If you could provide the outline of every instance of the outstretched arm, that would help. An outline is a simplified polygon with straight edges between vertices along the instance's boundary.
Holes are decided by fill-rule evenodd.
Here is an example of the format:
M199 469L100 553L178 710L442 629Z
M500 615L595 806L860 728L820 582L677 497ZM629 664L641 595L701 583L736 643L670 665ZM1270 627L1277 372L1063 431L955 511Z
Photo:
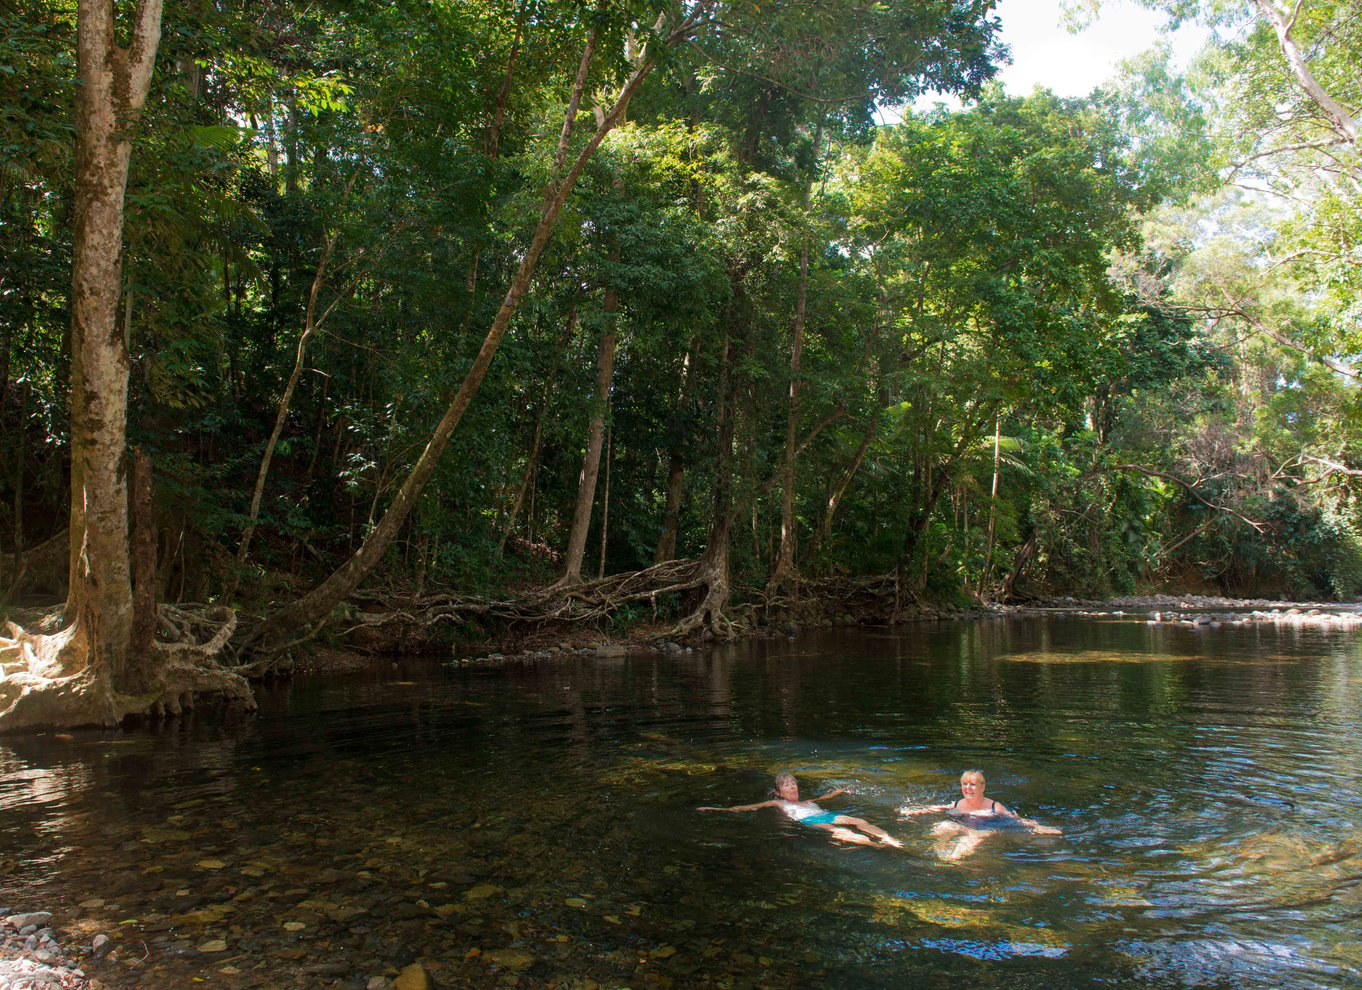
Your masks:
M747 805L728 807L714 807L708 806L696 808L701 811L747 812L769 807L773 807L781 802L774 800L768 800L768 801Z
M999 802L998 807L998 813L1009 816L1028 828L1032 832L1036 834L1044 834L1057 835L1062 834L1061 829L1043 825L1033 820L1024 817L1008 809Z
M901 817L910 817L921 814L932 813L939 813L947 811L953 806L949 804L942 805L920 806L902 806L898 810Z
M847 789L843 787L838 787L813 799L815 802L824 800L829 798L847 793Z

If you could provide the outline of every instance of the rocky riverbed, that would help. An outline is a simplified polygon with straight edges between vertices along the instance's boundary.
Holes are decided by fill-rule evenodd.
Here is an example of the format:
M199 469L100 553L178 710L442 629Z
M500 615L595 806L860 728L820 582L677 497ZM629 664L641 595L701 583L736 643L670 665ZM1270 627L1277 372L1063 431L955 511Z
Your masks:
M97 988L101 985L88 978L82 966L85 960L97 961L103 957L111 944L107 936L97 935L82 945L65 933L57 931L50 926L53 915L45 911L13 914L7 907L0 908L0 975L0 988L7 990L67 990L71 988Z
M107 792L66 824L60 881L24 904L22 866L53 853L38 834L0 857L0 872L16 882L0 905L0 990L162 990L203 981L232 990L294 986L355 990L421 990L433 986L549 986L571 990L614 985L735 985L798 985L803 958L754 959L728 933L747 917L717 918L693 928L659 913L650 919L648 906L694 896L699 917L703 876L658 874L614 820L618 810L536 793L530 808L508 793L496 819L472 820L437 787L415 792L379 777L353 782L364 801L338 801L323 815L288 804L292 789L213 793L145 811L143 822L130 832L105 823ZM1063 599L937 615L941 619L985 615L1108 616L1130 621L1207 627L1228 622L1348 628L1362 624L1357 605L1159 595L1100 600ZM661 639L650 644L573 643L446 662L543 664L587 654L609 657L640 648L681 655L686 646ZM267 828L239 818L239 807L267 800L279 805L278 823ZM546 872L544 855L574 860ZM596 879L609 874L625 878L609 886ZM563 829L576 838L565 850Z
M1362 625L1362 604L1330 602L1310 603L1260 599L1237 599L1207 596L1161 594L1132 596L1101 600L1061 598L1018 606L1000 606L995 610L1008 614L1038 614L1087 616L1144 617L1148 622L1194 625L1241 623L1269 623L1299 625L1348 627Z

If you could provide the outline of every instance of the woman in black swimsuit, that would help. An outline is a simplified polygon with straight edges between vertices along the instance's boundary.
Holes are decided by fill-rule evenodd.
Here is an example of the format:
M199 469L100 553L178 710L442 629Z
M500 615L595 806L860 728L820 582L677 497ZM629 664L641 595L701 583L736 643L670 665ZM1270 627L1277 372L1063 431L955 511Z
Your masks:
M986 784L983 773L977 770L967 770L960 776L961 797L952 804L925 806L907 806L900 808L900 815L905 818L925 813L947 813L948 820L938 823L931 831L939 838L934 850L941 859L956 860L974 851L990 831L1019 827L1037 834L1061 834L1059 829L1043 825L1012 812L1003 805L984 796Z

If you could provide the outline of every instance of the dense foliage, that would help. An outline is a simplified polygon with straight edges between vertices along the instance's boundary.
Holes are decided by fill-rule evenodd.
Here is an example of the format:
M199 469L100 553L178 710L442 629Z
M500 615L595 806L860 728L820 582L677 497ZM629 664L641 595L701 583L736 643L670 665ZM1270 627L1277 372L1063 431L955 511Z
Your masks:
M487 376L383 563L383 578L485 590L553 579L569 535L593 417L605 430L585 571L616 572L706 551L716 511L732 523L731 565L740 588L765 585L781 550L783 503L792 506L795 567L808 575L898 573L906 591L955 600L1028 591L1091 594L1161 587L1318 597L1362 590L1355 460L1356 388L1346 366L1358 338L1358 149L1298 98L1266 24L1217 49L1200 90L1159 109L1139 85L1081 100L1008 96L987 84L999 57L991 15L969 2L737 4L689 44L674 46L581 175ZM155 464L159 594L165 599L277 601L329 572L371 533L459 387L522 258L552 171L564 103L588 32L602 51L572 142L582 145L602 94L626 77L657 5L453 0L368 4L218 1L168 7L152 95L139 127L128 192L123 319L132 354L129 436ZM27 550L65 529L74 5L38 0L0 11L0 550ZM1357 24L1342 4L1319 3L1304 20L1323 77L1355 111ZM1297 208L1206 189L1251 171L1289 189ZM902 111L900 123L875 126L875 109L936 91L963 95L965 110ZM595 380L607 333L612 364L603 402ZM1199 109L1213 108L1226 133L1206 134ZM1265 146L1301 145L1275 165ZM269 452L259 507L251 498Z

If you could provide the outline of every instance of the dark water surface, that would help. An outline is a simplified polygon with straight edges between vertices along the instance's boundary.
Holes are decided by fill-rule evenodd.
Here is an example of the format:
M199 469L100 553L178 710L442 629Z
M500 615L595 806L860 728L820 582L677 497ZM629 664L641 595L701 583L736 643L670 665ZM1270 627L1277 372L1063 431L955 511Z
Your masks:
M1016 619L910 626L891 633L839 632L730 646L680 657L570 658L494 669L408 662L365 675L298 680L263 692L256 716L208 715L113 736L90 733L0 741L0 908L55 911L58 926L113 937L118 958L89 971L110 986L357 987L421 958L440 986L604 987L1209 987L1362 987L1362 640L1353 632L1257 625L1195 630L1127 621ZM988 795L1065 832L1059 837L999 832L959 863L934 856L930 819L899 820L897 806L953 799L960 771L976 766L988 774ZM881 824L906 842L904 851L843 845L770 809L746 814L698 813L696 806L760 802L777 770L794 770L808 795L840 785L853 792L827 806Z

